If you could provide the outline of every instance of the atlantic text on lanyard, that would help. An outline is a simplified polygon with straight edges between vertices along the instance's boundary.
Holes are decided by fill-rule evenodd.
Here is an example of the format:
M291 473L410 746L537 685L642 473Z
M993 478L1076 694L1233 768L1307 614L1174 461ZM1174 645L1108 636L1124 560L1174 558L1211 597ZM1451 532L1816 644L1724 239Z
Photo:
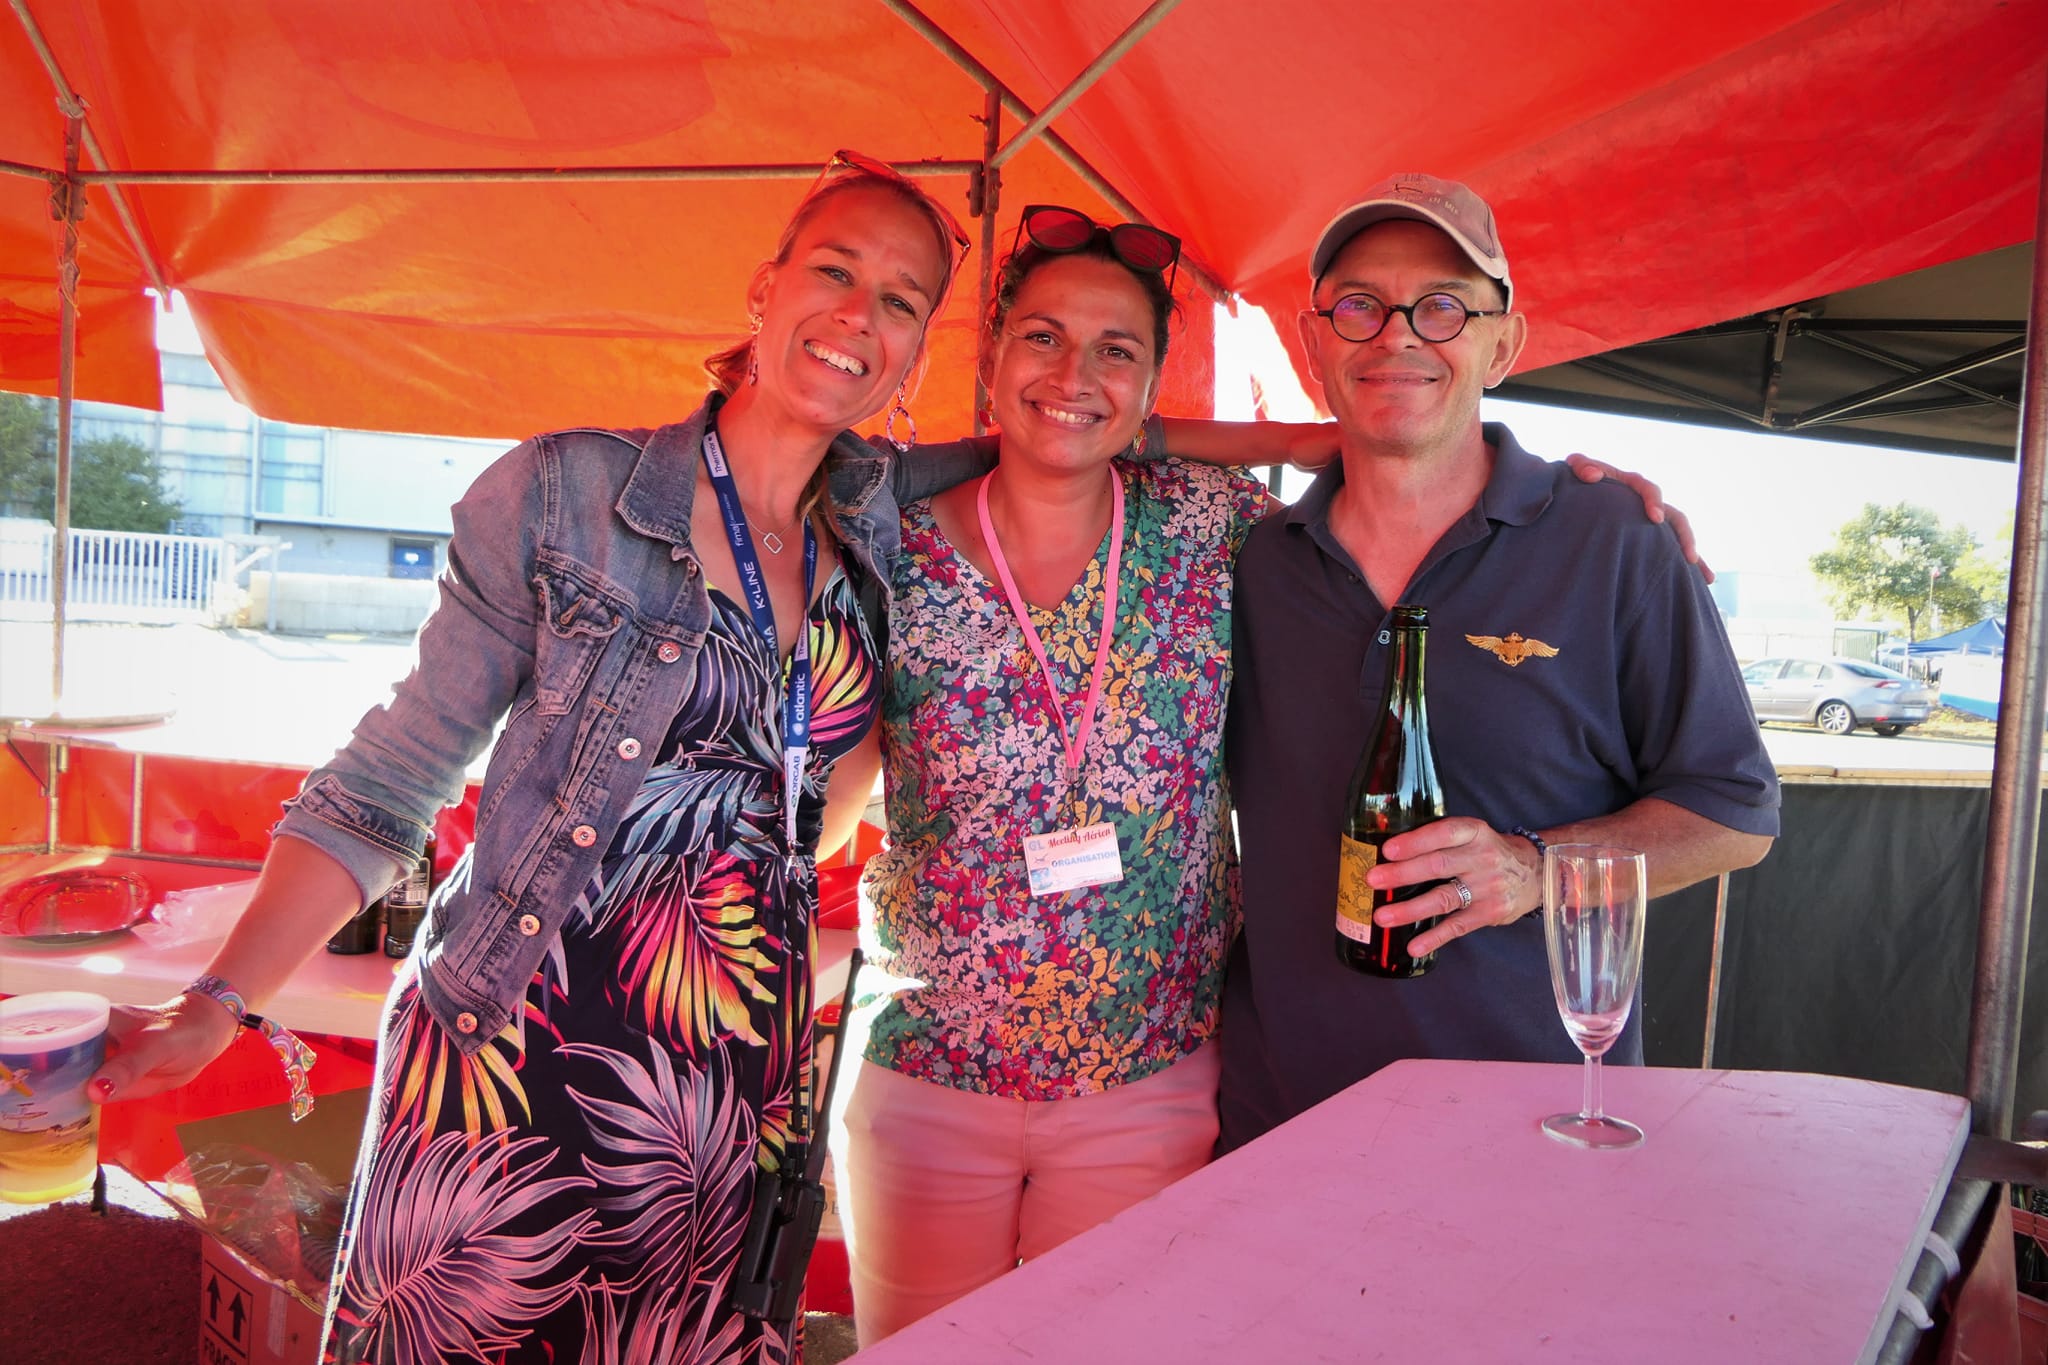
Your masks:
M985 544L1025 642L1041 671L1062 737L1066 786L1070 790L1078 783L1083 756L1100 704L1113 634L1118 597L1125 502L1121 478L1111 470L1112 511L1108 558L1103 586L1102 619L1089 686L1079 716L1071 726L1047 652L1010 571L989 511L989 490L995 474L984 477L977 491L977 513ZM1091 825L1030 835L1023 840L1028 884L1033 895L1048 895L1121 880L1120 853L1113 828L1104 821Z
M804 596L788 672L783 731L784 816L787 856L793 862L797 855L797 810L807 752L811 717L811 669L808 616L818 554L814 530L806 518L804 529ZM714 427L707 423L702 442L703 457L717 500L749 614L768 645L771 661L781 659L772 604L739 495Z

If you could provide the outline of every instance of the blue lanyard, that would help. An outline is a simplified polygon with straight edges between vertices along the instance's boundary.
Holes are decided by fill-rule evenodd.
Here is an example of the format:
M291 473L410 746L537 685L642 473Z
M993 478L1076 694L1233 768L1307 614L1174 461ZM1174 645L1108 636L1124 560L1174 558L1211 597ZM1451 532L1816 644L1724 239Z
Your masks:
M807 518L804 527L804 598L789 668L783 722L784 824L787 854L792 863L797 855L797 810L808 746L811 717L811 667L808 616L817 560L817 541ZM745 514L713 423L708 419L702 442L703 459L715 493L747 608L755 626L767 642L771 661L780 659L773 609Z

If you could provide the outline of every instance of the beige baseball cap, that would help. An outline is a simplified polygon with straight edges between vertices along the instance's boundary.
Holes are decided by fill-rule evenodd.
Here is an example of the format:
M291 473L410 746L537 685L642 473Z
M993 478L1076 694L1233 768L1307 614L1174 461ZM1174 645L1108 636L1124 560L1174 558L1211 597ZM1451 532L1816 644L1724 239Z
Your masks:
M1311 287L1322 278L1344 246L1361 231L1377 223L1395 218L1428 222L1445 232L1484 274L1500 283L1511 309L1513 294L1508 265L1489 205L1465 184L1420 173L1394 175L1371 188L1361 200L1340 212L1320 233L1311 256Z

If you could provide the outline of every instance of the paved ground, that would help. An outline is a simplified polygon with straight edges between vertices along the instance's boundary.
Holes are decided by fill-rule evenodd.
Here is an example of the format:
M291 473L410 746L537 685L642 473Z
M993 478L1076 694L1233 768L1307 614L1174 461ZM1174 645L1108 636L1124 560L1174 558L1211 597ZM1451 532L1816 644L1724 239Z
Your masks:
M71 627L66 640L65 715L77 716L170 712L166 724L121 735L124 747L314 766L333 752L365 710L382 701L391 683L411 667L410 642L391 638L289 636L186 625L135 626L83 623ZM1772 755L1782 769L1975 774L1990 771L1992 742L1941 738L1910 732L1891 740L1861 732L1840 738L1802 727L1773 724L1763 731ZM0 716L44 715L49 711L51 632L44 623L0 622Z
M1832 769L1845 773L1864 771L1974 774L1989 773L1993 759L1993 742L1989 739L1945 738L1909 730L1890 740L1863 730L1844 736L1830 736L1808 727L1772 723L1762 729L1766 745L1781 772L1815 768Z
M291 636L186 625L137 626L86 623L71 626L65 640L66 680L61 715L79 718L169 712L166 724L121 733L121 745L141 750L310 765L324 761L346 737L361 714L387 697L390 684L411 667L410 641L388 638ZM48 715L51 665L50 627L45 623L0 622L0 716Z

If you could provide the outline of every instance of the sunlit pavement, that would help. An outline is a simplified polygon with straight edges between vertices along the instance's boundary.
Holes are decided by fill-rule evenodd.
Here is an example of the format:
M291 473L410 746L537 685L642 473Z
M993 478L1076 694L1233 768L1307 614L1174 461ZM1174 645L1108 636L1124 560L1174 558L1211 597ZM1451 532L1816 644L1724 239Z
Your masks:
M71 626L66 636L65 716L84 718L168 711L164 724L120 733L118 743L132 749L313 766L330 756L366 709L381 702L412 662L409 639L293 636L185 625L143 626L84 623ZM1908 732L1889 740L1862 731L1844 737L1775 722L1762 730L1767 747L1781 769L1822 769L1844 772L1989 773L1994 748L1989 740L1949 740ZM51 641L48 623L0 622L0 715L15 717L48 715ZM1440 715L1433 724L1455 724L1454 717Z
M186 625L142 626L83 623L67 630L62 717L85 722L99 718L168 713L163 723L110 736L126 749L312 766L330 756L365 710L386 698L391 684L411 666L409 639L291 636ZM0 715L15 718L49 715L52 641L48 623L0 622Z
M1827 735L1815 729L1772 723L1762 729L1765 745L1781 772L1790 774L1802 769L1831 769L1847 774L1902 772L1921 774L1953 773L1961 775L1989 774L1995 749L1992 740L1954 739L1924 736L1911 729L1890 740L1861 730L1842 736Z

